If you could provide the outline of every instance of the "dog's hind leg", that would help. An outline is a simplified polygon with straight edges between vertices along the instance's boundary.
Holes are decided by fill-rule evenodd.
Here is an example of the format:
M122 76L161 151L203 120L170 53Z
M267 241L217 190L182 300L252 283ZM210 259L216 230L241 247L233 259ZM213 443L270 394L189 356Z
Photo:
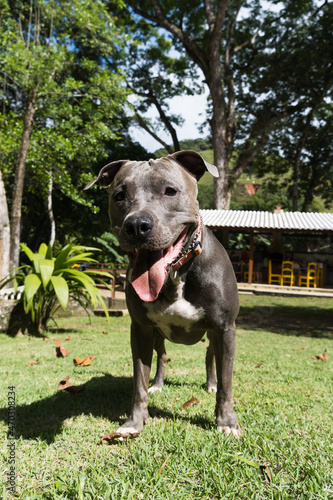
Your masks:
M164 384L164 380L166 367L168 360L165 348L165 344L164 339L158 329L155 329L155 339L154 348L157 354L157 366L156 373L151 386L147 392L152 393L157 391L161 391Z
M217 383L215 375L215 360L214 347L212 342L210 333L208 332L207 331L207 335L209 342L209 344L207 348L206 357L206 366L207 384L207 388L208 392L217 392Z

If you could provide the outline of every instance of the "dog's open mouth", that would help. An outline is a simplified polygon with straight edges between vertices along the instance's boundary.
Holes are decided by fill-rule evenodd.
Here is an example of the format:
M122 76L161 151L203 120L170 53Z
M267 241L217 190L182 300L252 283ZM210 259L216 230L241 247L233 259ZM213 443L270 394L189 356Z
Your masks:
M170 248L155 251L151 251L144 249L140 249L132 253L133 261L133 269L131 279L132 285L139 297L146 302L151 302L156 300L161 290L168 272L168 266L175 260L182 250L184 241L188 230L185 229Z

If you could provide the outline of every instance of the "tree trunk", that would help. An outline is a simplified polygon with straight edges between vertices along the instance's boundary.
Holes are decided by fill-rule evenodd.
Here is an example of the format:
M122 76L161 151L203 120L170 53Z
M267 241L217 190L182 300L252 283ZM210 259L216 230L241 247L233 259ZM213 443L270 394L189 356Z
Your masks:
M292 197L293 207L292 211L296 212L298 211L299 191L299 181L300 161L300 156L298 153L297 156L294 162L293 169L293 193Z
M221 57L220 53L222 32L228 0L219 0L216 14L214 14L210 2L205 3L206 16L210 31L209 56L209 68L205 74L206 80L210 90L213 112L210 124L211 126L214 155L214 163L219 172L219 177L215 179L214 188L214 205L216 209L229 209L231 197L231 183L229 183L227 125L227 109L223 84ZM202 67L203 72L206 69Z
M316 185L316 178L318 178L317 173L315 168L311 168L312 173L311 174L310 180L308 184L307 189L305 193L304 199L301 211L303 212L307 212L314 198L314 192Z
M216 64L212 70L211 76L210 89L213 107L213 115L210 123L211 127L214 156L214 163L219 172L219 177L215 179L214 188L214 207L217 209L229 209L231 198L231 186L229 181L228 168L228 157L226 131L226 121L225 104L223 88L221 80L221 68Z
M9 272L9 266L10 244L10 230L8 212L7 202L5 189L2 177L1 169L0 171L0 280L6 276Z
M222 210L230 210L230 205L232 192L231 188L229 184L229 178L225 168L223 169L219 169L220 174L219 178L215 178L214 189L214 205L215 209Z
M312 107L308 113L301 136L298 142L297 147L296 155L293 167L293 211L298 211L299 193L299 178L300 172L301 158L302 152L307 140L311 124L314 117L317 111L319 106L323 100L328 90L332 87L331 78L328 78L321 93L317 97L317 98ZM304 206L307 206L307 202L305 199ZM329 76L330 72L329 70L328 74ZM311 203L313 195L310 202ZM311 187L310 190L311 193Z
M221 82L218 87L211 92L213 103L213 114L211 122L212 139L214 154L214 163L219 172L219 177L215 179L214 186L214 207L217 209L230 209L231 191L229 182L227 148L226 137L225 118L223 94ZM213 97L213 91L215 95Z
M10 271L18 267L19 263L20 245L21 215L23 191L26 165L26 160L30 143L30 139L33 127L34 116L36 111L34 99L31 99L28 103L24 119L23 131L20 145L16 167L12 203L10 223Z
M56 232L56 228L55 223L53 211L52 197L53 183L53 178L51 170L49 174L48 196L47 204L48 206L48 212L50 224L51 228L50 239L49 243L51 247L53 247L55 239Z

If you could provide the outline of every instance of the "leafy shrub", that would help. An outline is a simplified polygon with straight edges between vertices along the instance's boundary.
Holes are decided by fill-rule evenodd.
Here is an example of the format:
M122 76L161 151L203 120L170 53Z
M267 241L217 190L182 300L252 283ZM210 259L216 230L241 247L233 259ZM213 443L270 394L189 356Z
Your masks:
M118 241L115 235L109 232L105 232L99 237L93 237L94 241L101 247L101 254L98 259L101 262L110 263L110 262L116 265L122 265L124 266L128 264L128 258L126 253L121 249Z
M80 262L91 263L97 262L92 257L93 251L98 249L70 244L66 245L55 256L51 246L42 243L36 254L27 246L21 243L21 248L32 264L25 264L16 269L0 282L0 288L4 287L7 283L13 281L15 289L20 284L24 284L24 291L22 297L25 313L30 316L34 332L39 333L45 329L49 320L53 317L60 305L65 311L70 298L80 304L86 310L91 303L95 307L100 304L108 316L104 300L101 292L96 286L96 282L106 283L98 276L104 276L109 279L113 277L109 273L98 270L81 271L72 267Z

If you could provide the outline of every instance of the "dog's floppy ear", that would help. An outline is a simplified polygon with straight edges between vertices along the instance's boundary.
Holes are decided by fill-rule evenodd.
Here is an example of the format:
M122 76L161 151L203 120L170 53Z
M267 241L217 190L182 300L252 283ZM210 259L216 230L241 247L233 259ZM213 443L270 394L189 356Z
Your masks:
M120 161L115 161L108 164L103 167L96 178L88 183L83 189L86 190L93 186L96 183L100 185L105 188L108 188L112 182L115 176L120 169L124 164L128 162L128 160L118 160Z
M214 177L219 177L218 168L214 165L210 164L204 160L200 154L192 150L185 150L183 151L176 152L168 156L170 159L170 157L181 164L185 168L196 177L197 181L203 176L207 169Z

